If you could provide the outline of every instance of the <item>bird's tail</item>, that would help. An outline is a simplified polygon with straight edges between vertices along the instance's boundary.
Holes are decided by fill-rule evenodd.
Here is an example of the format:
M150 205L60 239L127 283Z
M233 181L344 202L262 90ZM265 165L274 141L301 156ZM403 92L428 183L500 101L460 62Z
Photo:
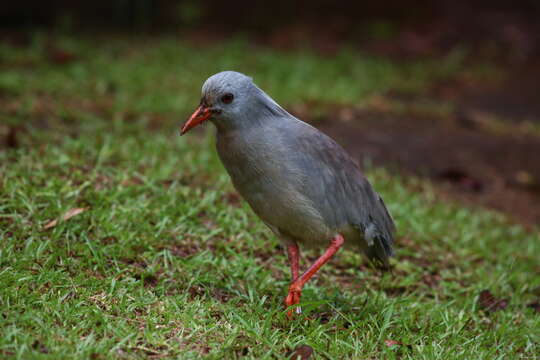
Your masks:
M387 239L383 236L377 235L368 240L370 244L365 251L365 253L370 262L377 268L384 270L389 270L390 268L389 258L393 256L392 241Z
M371 263L377 267L386 270L390 269L389 258L394 255L392 246L394 242L395 225L391 216L384 202L380 196L376 193L377 202L375 207L379 216L376 217L377 221L371 216L369 216L370 224L365 230L364 236L368 243L368 247L366 254Z
M392 246L393 242L393 235L391 231L382 232L378 226L372 221L368 226L358 225L354 226L361 232L363 239L362 249L364 254L372 265L379 269L387 270L390 269L389 258L394 255Z

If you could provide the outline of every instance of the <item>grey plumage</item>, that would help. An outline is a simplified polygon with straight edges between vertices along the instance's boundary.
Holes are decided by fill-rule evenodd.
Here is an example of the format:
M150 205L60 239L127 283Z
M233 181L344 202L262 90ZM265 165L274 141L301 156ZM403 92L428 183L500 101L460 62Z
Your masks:
M388 265L388 257L392 255L394 224L381 197L375 192L354 162L341 146L329 137L308 124L292 116L253 83L251 79L237 72L227 71L211 76L202 87L203 102L212 107L215 113L210 119L217 127L217 151L236 188L258 216L285 242L295 242L309 246L325 246L334 235L341 234L345 239L345 245L357 245L369 259L384 266ZM223 94L233 94L235 100L225 105L220 99Z

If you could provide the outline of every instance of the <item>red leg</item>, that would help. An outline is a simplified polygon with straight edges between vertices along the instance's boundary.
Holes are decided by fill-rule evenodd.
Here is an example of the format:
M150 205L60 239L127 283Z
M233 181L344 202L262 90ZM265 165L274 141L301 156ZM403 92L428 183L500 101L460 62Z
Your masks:
M293 282L297 280L299 276L299 249L297 244L295 243L291 243L287 245L287 248L288 256L290 263L291 267L292 279Z
M292 282L289 288L289 293L285 300L285 303L287 307L294 305L299 304L300 300L301 294L302 289L305 284L339 249L344 243L344 238L338 234L331 241L329 246L323 255L321 255L309 269L303 274L298 278ZM293 315L289 310L289 316Z

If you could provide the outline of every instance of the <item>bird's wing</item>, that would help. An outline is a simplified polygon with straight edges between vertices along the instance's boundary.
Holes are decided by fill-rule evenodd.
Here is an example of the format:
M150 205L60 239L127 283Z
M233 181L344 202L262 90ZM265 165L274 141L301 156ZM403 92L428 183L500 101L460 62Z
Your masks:
M296 168L303 174L302 181L302 192L317 203L323 205L320 210L324 218L331 224L338 227L345 221L360 230L369 246L367 250L368 257L383 264L387 264L387 258L392 255L393 232L395 231L395 225L381 197L376 193L353 160L343 148L329 137L308 124L297 120L293 126L289 125L284 136L291 137L284 143L290 146L287 152Z

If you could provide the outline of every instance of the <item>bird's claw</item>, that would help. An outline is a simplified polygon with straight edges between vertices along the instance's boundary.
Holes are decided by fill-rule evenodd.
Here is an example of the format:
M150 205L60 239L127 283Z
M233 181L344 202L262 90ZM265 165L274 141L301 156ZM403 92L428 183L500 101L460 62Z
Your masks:
M285 300L285 304L287 308L289 308L300 303L301 293L301 289L298 288L293 284L292 283L289 289L289 292ZM294 312L299 315L302 311L300 306L296 306L295 308L294 306ZM292 308L288 310L287 314L289 318L293 318L293 308Z

